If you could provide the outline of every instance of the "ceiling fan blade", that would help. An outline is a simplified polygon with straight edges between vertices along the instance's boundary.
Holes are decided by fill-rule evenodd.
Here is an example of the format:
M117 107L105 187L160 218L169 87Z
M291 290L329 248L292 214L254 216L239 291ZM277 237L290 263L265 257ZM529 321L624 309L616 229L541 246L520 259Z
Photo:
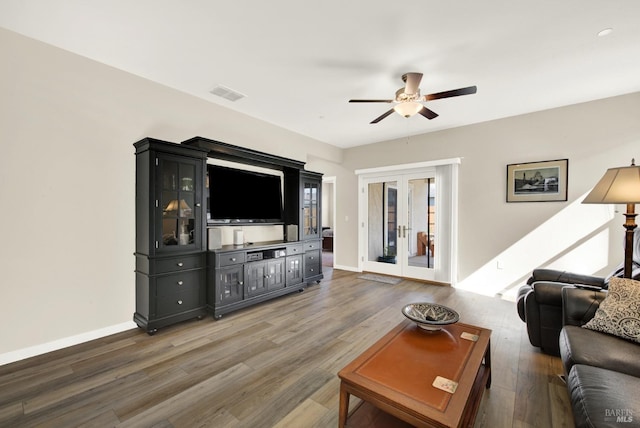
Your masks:
M452 90L426 95L423 97L425 102L426 101L465 95L474 94L477 92L477 87L475 86L468 87Z
M377 123L388 116L394 112L394 109L392 108L378 117L369 123L371 124L375 124Z
M423 107L418 113L430 120L435 118L438 117L438 114L431 110L423 106Z
M389 103L393 102L393 100L385 99L352 99L348 101L351 103L378 103L380 102Z
M407 73L402 76L402 80L406 83L404 91L405 94L410 95L418 93L420 84L423 74L415 72L410 72L412 73Z

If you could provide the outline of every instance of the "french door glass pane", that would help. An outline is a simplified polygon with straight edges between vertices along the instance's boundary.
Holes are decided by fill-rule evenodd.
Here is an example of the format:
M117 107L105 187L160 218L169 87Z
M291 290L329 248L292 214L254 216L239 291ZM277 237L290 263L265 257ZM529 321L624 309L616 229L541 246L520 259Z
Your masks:
M408 230L406 242L408 258L408 265L415 267L433 268L434 264L435 248L435 206L436 202L435 185L435 178L424 178L410 179L408 182Z
M398 214L397 181L371 183L368 186L368 260L390 263L396 263L397 247Z

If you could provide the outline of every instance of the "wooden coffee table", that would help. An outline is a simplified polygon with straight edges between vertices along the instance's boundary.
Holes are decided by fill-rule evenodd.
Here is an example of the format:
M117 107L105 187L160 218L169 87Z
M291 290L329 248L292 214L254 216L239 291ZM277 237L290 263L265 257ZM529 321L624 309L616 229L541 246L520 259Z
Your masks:
M429 332L421 329L413 322L405 320L339 372L340 379L339 428L345 427L349 416L349 426L357 426L358 422L368 427L379 426L398 426L402 424L398 419L416 427L466 427L473 426L484 389L490 387L491 379L490 352L490 330L461 323L451 324L436 332ZM433 384L437 376L458 383L454 393L436 388ZM363 399L364 403L348 415L350 394Z

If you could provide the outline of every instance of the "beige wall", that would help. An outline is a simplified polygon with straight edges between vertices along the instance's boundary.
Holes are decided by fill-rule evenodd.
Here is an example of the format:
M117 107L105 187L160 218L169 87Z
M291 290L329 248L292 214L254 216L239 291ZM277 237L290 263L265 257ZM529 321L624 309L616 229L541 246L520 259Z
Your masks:
M601 214L582 205L572 219L561 216L609 167L627 164L640 147L640 93L632 95L357 148L341 150L89 60L0 29L0 48L5 66L0 69L0 179L1 221L5 246L1 246L3 305L0 315L0 363L130 326L134 307L134 152L132 143L147 136L178 142L198 135L308 162L307 168L335 177L336 215L334 221L337 265L351 270L357 268L357 180L354 169L463 156L460 168L459 283L480 290L492 282L502 289L527 274L525 266L513 271L514 259L559 263L570 250L552 229L543 227L543 244L512 250L550 219L559 219L559 231ZM506 204L504 200L506 163L570 158L569 203ZM584 233L564 234L581 243L600 230L611 230L604 265L585 265L586 270L605 271L621 257L622 219L617 213L615 220L598 227L588 224L577 228ZM503 275L478 276L497 257L503 257Z
M64 345L67 338L82 339L87 332L128 328L134 312L135 184L134 142L147 136L177 142L199 135L303 161L310 156L340 162L341 150L118 70L0 29L0 49L3 65L0 69L0 188L2 236L6 245L1 245L3 306L0 312L0 363L21 356L10 353L29 348L26 354L38 352L37 346L54 342L53 346Z
M613 212L613 206L580 205L581 196L596 183L608 168L629 165L633 157L640 158L640 122L637 118L640 107L640 92L628 95L428 134L344 150L343 176L338 176L336 228L336 243L341 249L336 265L357 265L357 232L354 226L358 210L354 203L357 179L352 170L456 157L463 158L459 170L458 284L478 291L491 290L491 294L521 283L535 267L543 265L600 274L607 274L622 259L623 215ZM506 164L557 159L569 158L568 202L505 203ZM499 261L502 269L496 269Z

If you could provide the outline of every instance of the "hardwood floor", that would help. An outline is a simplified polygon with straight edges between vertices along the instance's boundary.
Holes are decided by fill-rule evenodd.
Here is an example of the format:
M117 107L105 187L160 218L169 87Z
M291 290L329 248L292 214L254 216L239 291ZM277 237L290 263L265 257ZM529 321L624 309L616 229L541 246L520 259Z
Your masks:
M337 427L339 382L337 372L380 337L404 319L400 311L404 304L417 301L433 301L452 307L460 313L461 321L492 329L492 387L485 392L475 427L571 427L573 423L565 385L557 376L563 370L559 359L543 354L529 344L524 325L517 316L514 303L454 289L406 280L394 285L359 279L357 273L325 269L325 279L301 293L291 295L225 316L217 322L210 318L191 321L160 330L154 337L137 329L0 367L0 427L291 427Z

